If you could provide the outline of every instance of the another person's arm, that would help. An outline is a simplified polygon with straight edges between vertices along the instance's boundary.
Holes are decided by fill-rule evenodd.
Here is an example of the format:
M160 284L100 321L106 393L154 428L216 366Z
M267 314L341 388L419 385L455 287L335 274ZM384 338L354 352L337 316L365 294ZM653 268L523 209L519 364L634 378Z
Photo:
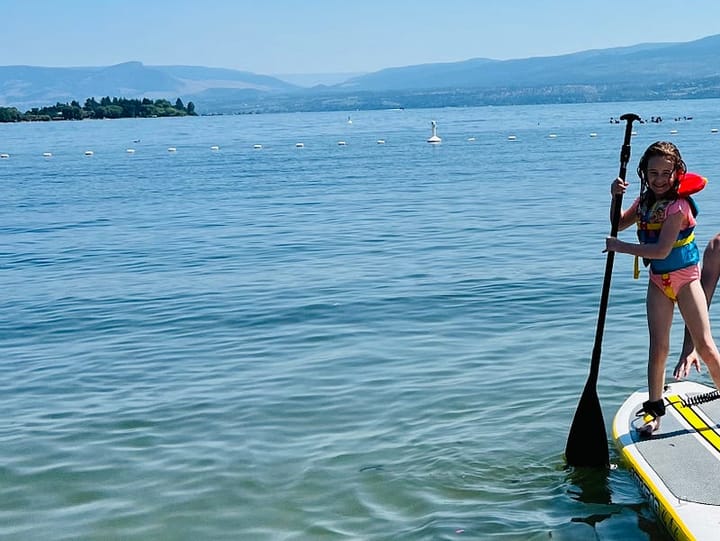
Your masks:
M707 301L708 307L710 306L716 287L720 278L720 234L717 234L707 245L704 252L701 275L701 282ZM694 346L689 331L685 327L683 346L678 362L674 370L673 374L676 379L686 378L690 373L693 367L700 373L700 360L697 354L694 350Z

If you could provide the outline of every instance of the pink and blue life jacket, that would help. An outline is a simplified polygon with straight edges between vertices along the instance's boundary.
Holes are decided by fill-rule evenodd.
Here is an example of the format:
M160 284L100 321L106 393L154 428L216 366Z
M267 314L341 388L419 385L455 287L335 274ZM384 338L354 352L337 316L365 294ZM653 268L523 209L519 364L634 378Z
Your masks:
M643 259L645 266L650 266L651 271L655 274L664 274L694 265L699 263L700 259L699 250L695 241L694 225L679 232L678 236L669 255L663 259ZM642 204L638 207L637 234L641 244L653 244L658 242L667 207L676 200L663 199L657 201L648 208L643 208ZM698 212L696 204L690 197L685 197L690 203L694 217Z

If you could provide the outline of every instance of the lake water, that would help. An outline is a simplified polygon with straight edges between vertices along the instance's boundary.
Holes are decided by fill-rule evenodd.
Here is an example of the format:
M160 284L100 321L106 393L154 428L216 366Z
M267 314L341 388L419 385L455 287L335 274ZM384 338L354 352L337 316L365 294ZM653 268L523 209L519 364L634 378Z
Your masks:
M16 540L586 540L666 540L641 493L623 464L607 473L566 471L563 456L568 431L589 368L603 278L611 180L617 175L624 127L608 121L627 112L664 118L663 123L636 124L628 199L637 194L636 163L646 145L661 138L677 142L690 169L711 178L709 187L696 197L701 210L697 236L702 247L720 227L719 163L720 102L712 100L94 121L0 125L0 200L0 353L0 538ZM646 279L632 280L632 257L617 255L598 386L607 426L626 395L645 385L646 341L644 302ZM427 145L431 120L436 120L442 145ZM680 349L681 325L674 327L671 367Z

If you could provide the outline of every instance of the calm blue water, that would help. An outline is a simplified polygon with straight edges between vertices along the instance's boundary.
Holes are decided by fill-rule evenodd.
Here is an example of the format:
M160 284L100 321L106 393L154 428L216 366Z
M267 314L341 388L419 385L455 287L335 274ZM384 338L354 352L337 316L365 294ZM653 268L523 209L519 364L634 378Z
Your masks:
M608 232L609 184L617 173L623 128L607 121L626 112L665 117L664 123L636 125L631 172L648 143L665 138L677 142L690 168L711 178L711 185L697 198L702 210L697 234L702 246L720 226L718 146L720 111L717 100L668 102L242 116L0 125L0 194L0 379L0 538L18 540L479 540L664 539L645 500L622 463L607 476L565 471L563 455L567 434L589 368L605 262L604 238ZM645 384L644 278L633 282L631 257L617 256L606 326L599 389L607 426L626 395ZM444 143L426 144L433 118ZM681 327L674 329L673 356L679 352Z

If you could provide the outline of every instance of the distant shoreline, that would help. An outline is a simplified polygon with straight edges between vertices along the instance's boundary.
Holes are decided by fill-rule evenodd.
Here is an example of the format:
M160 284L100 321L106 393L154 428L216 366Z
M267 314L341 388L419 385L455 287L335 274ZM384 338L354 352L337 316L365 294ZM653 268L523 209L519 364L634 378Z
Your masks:
M165 99L152 100L147 98L141 99L114 98L104 97L99 102L92 98L87 98L82 107L79 102L74 100L69 103L57 103L56 105L39 108L33 108L23 113L15 107L0 107L0 123L28 122L65 121L70 120L132 118L151 118L189 116L197 116L193 102L188 102L187 107L178 97L174 105Z

